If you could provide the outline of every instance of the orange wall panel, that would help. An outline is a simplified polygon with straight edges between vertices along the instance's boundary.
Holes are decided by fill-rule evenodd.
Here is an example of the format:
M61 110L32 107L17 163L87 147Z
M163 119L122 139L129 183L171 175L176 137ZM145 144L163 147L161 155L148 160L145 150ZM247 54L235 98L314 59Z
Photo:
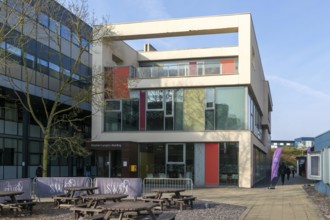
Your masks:
M114 69L109 68L105 70L105 98L108 99L124 99L129 98L128 82L130 71L130 67L126 66L127 67L120 67L112 68Z
M235 72L235 60L221 60L222 68L222 74L234 74Z
M219 152L218 143L206 143L205 146L205 185L219 185Z
M128 81L129 77L130 69L129 67L118 67L113 70L113 99L122 99L129 98Z

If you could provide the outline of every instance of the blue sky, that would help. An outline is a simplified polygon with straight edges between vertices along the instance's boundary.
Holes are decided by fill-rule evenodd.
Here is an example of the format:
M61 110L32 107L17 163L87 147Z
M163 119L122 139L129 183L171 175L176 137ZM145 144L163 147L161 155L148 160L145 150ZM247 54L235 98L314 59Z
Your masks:
M272 140L290 140L300 137L314 137L330 129L330 70L330 0L289 0L266 1L262 0L171 0L88 0L90 8L98 16L108 16L110 23L132 22L176 18L244 13L249 11L252 15L265 75L270 84L273 101L272 126ZM174 38L170 40L158 39L152 42L157 49L176 49L180 47L191 48L196 44L196 39L192 38L185 41ZM227 44L236 43L230 38L221 38L214 36L198 42L199 47L210 47L220 45L223 40ZM132 46L137 49L142 49L142 43L140 48L136 48L136 42L132 42Z

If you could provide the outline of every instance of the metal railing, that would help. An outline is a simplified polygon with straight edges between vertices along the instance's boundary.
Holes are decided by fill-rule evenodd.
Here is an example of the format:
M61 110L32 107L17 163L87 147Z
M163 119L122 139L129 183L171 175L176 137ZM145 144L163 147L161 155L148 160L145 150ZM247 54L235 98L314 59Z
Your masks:
M197 76L216 75L220 75L224 74L223 70L222 69L222 64L220 63L201 63L203 64L193 65L186 64L178 65L173 65L157 67L139 67L137 68L135 73L131 75L131 78L137 78L135 79L146 78L150 78L173 77L182 77ZM231 73L227 72L225 74L238 74L237 70L235 70Z
M193 183L192 179L188 178L145 178L143 181L143 193L144 195L152 193L152 189L159 188L172 188L179 189L177 188L184 189L185 189L185 194L193 195Z

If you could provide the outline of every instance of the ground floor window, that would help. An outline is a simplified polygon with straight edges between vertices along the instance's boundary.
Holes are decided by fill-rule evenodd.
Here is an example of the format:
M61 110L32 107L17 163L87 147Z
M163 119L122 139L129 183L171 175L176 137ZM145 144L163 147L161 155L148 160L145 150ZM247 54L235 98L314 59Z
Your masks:
M239 150L239 143L237 142L223 142L219 143L219 183L220 185L225 184L230 184L237 185L239 176L238 173Z
M255 145L254 148L254 182L256 182L262 180L266 175L267 161L266 154L258 148Z
M140 168L140 178L182 178L186 177L193 178L193 165L194 151L193 144L187 143L160 143L156 144L140 144L139 148Z

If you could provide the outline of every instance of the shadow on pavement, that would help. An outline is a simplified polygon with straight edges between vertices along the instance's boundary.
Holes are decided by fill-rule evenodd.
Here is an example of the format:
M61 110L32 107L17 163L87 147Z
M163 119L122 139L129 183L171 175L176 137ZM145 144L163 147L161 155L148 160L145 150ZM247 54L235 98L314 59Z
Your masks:
M313 184L314 182L313 180L309 180L304 177L297 175L294 176L294 179L291 174L288 181L287 177L286 175L284 185L300 185L309 184ZM262 188L267 187L267 188L273 185L282 185L280 178L280 177L273 180L273 182L271 182L271 178L270 175L266 175L268 176L264 179L256 183L253 187L254 188Z

